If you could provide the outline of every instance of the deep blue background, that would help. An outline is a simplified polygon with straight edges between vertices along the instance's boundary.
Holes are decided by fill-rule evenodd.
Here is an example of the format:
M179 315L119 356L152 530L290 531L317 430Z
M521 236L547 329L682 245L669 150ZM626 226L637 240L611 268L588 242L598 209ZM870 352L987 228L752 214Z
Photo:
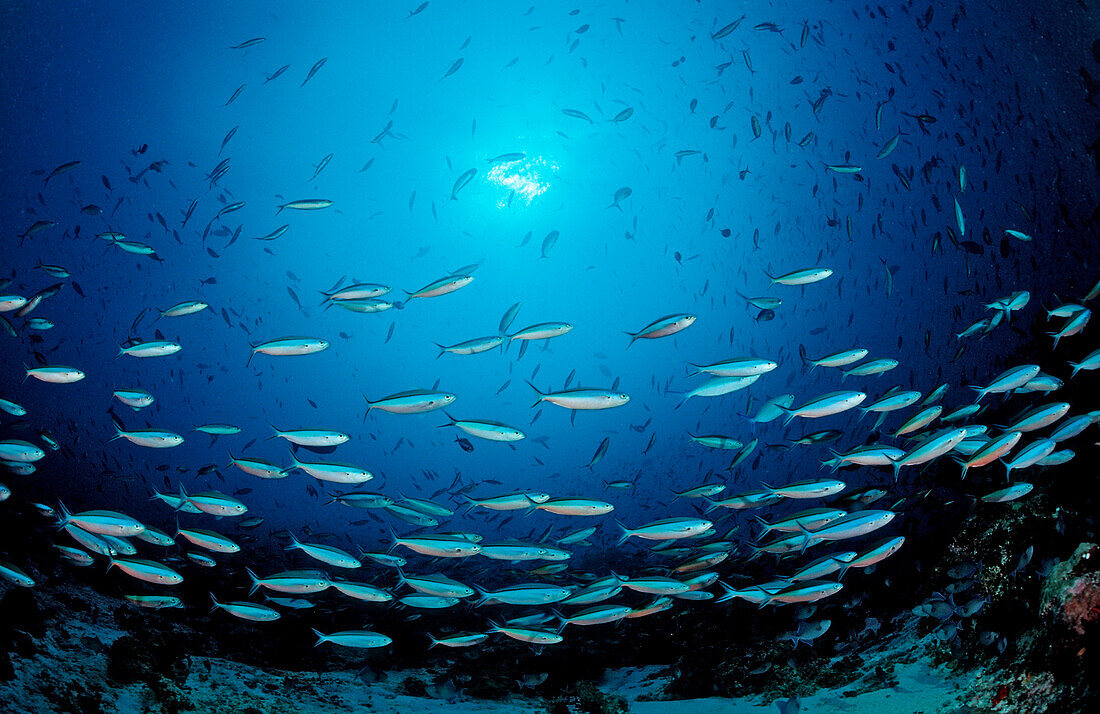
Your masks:
M69 268L86 298L67 287L33 314L57 321L40 346L5 337L0 394L28 407L27 425L51 430L70 452L49 455L35 477L5 480L37 500L63 496L75 508L117 508L169 527L170 510L146 504L147 484L253 490L245 501L274 528L332 530L372 549L384 542L384 526L348 527L365 515L305 497L307 475L261 482L230 467L223 483L194 471L257 438L247 454L285 463L288 455L267 427L342 429L353 437L330 458L363 466L379 476L363 488L424 496L452 483L499 479L472 492L483 497L521 488L609 499L627 524L695 512L670 492L696 485L731 457L690 443L685 432L754 436L741 414L773 395L794 391L798 402L840 387L836 370L803 371L797 345L815 356L860 345L902 364L884 377L847 381L875 398L895 384L924 391L949 381L948 407L971 401L966 385L992 378L1024 338L1004 325L955 361L956 333L984 314L982 304L1024 288L1034 293L1023 326L1058 294L1079 299L1096 278L1095 229L1085 225L1097 193L1084 127L1093 120L1075 67L1091 62L1075 4L1049 3L1039 18L975 7L937 8L929 25L922 6L762 7L756 3L597 3L572 13L554 4L433 2L415 18L390 3L200 3L187 6L8 3L1 15L0 202L5 208L3 264L15 277L7 291L27 295L55 281L33 267L40 260ZM473 454L461 451L442 413L408 416L364 412L363 398L434 385L459 395L450 412L457 418L500 420L528 432L516 448L475 440ZM476 262L475 282L459 292L375 316L319 309L320 294L343 276L409 290ZM493 334L504 310L522 301L513 329L544 321L570 321L574 331L516 360L518 351L437 358L436 346ZM742 464L729 490L816 476L822 448L768 449L787 434L778 422L758 429L761 457ZM781 367L736 395L675 405L699 380L686 377L686 364L744 355L776 358ZM188 435L182 448L157 452L110 439L111 389L133 384L152 390L158 402L138 415L114 404L129 427L156 426ZM621 410L577 414L545 404L539 418L527 377L558 389L573 369L582 385L607 388L616 379L633 400ZM526 151L543 192L528 203L486 180L489 157ZM287 335L322 336L333 346L315 357L248 359L249 343ZM555 523L559 534L591 523L539 513L497 531L482 514L446 526L522 538ZM35 351L88 372L85 381L64 387L20 380ZM696 324L677 337L628 345L624 333L677 311L699 314ZM156 328L185 346L175 357L114 360L118 341L153 337ZM959 198L982 256L955 249L948 238L959 165L966 165L970 186ZM128 328L141 310L194 298L212 304L204 313ZM772 287L764 276L813 265L832 267L835 276L807 289ZM848 429L844 448L866 440L854 414L792 424L789 436L825 428ZM108 228L155 246L163 263L121 253L93 236ZM773 322L758 322L737 293L783 297ZM214 226L244 227L237 243L201 231L223 204L247 203ZM206 181L226 132L240 125L224 152L232 168L213 191ZM336 201L331 210L274 214L279 203L316 196ZM214 443L189 429L207 422L234 422L245 431ZM1064 361L1084 354L1072 337L1043 366L1064 377ZM998 249L1005 227L1035 235L1003 257ZM19 246L18 235L39 218L60 224ZM826 171L823 164L862 164L861 181ZM611 448L592 473L582 468L605 435ZM474 166L476 179L450 201L454 179ZM710 34L746 12L742 26L717 43ZM73 159L82 165L42 186L46 172ZM547 259L539 259L542 238L553 229L561 236ZM900 129L903 140L887 160L874 155ZM251 240L285 223L291 230L271 244ZM163 159L168 165L135 184L126 178ZM605 490L602 480L635 480L634 491ZM623 185L634 190L620 210L606 208ZM601 518L600 544L618 536L608 518ZM916 171L907 191L890 168ZM849 480L882 482L888 474L864 471ZM302 88L307 70L323 56L328 63ZM229 47L259 35L267 41L243 51ZM100 219L79 213L88 202L105 208ZM874 109L895 90L877 130ZM313 166L331 152L334 159L312 182ZM199 206L184 230L181 215L195 197ZM777 22L784 34L753 30L760 22ZM563 108L584 111L594 124L563 115ZM391 118L393 136L370 143ZM263 78L287 63L291 69L266 85ZM812 28L805 48L798 45L803 20ZM819 114L810 107L824 89L830 92ZM764 135L753 140L751 116L760 118ZM623 123L609 121L627 106L635 112ZM817 140L804 148L794 142L812 130ZM916 114L938 119L922 133ZM883 260L894 275L888 296ZM459 56L462 69L440 79ZM677 162L676 151L702 151Z

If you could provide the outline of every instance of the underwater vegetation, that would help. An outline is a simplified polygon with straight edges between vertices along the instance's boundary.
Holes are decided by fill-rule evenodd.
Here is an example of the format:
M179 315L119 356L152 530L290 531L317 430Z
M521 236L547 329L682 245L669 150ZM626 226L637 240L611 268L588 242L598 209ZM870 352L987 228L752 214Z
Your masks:
M1100 445L1100 343L1091 316L1100 296L1100 134L1095 121L1100 12L1084 2L1002 8L977 3L769 4L614 2L574 7L432 0L408 7L365 3L229 3L212 19L193 6L10 4L0 31L4 81L0 330L0 703L11 712L635 712L846 711L1077 712L1095 707L1100 606L1095 465Z

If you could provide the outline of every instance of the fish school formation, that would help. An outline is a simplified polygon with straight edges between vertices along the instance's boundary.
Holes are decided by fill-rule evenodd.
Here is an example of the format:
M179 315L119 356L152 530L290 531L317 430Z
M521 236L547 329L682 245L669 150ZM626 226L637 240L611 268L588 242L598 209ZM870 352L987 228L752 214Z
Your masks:
M525 287L522 274L513 276L517 298L491 332L447 344L425 334L423 348L437 354L444 374L456 360L492 353L516 362L537 351L539 364L525 380L499 388L529 390L533 418L522 427L464 411L464 395L446 391L444 377L430 385L394 383L392 393L363 394L363 424L280 424L263 433L220 420L127 427L145 418L168 378L145 365L165 359L188 371L188 343L165 338L160 329L218 312L231 329L242 322L239 305L208 303L200 292L224 276L173 275L166 307L142 305L130 324L103 324L104 332L127 335L113 360L90 360L74 340L45 349L43 342L66 334L68 302L86 297L75 278L101 260L141 260L160 271L174 270L153 239L113 218L125 199L138 204L139 193L120 197L113 212L63 192L63 181L85 172L101 175L105 201L131 187L113 188L106 167L74 159L45 172L41 187L59 220L34 220L12 249L26 252L59 228L73 239L67 252L43 257L34 270L0 279L0 328L36 358L33 365L3 364L19 392L1 395L0 410L34 436L0 438L0 465L10 475L0 487L0 502L19 499L27 478L55 479L61 492L60 452L75 453L65 439L35 425L36 413L20 403L57 398L91 375L115 381L112 390L78 397L110 403L114 432L89 437L99 449L173 449L200 437L226 453L227 463L172 462L178 474L239 485L197 490L180 477L150 484L148 509L127 513L108 500L71 510L63 498L31 504L42 515L43 532L67 567L104 567L124 584L130 604L150 610L210 608L261 628L289 611L307 613L321 597L378 628L323 631L324 618L312 623L317 645L378 649L391 644L386 618L460 609L481 618L477 631L456 631L443 619L425 619L425 647L475 648L496 635L539 647L563 643L573 629L649 617L677 607L775 607L829 602L904 549L907 538L890 532L932 490L922 473L976 507L993 509L1041 490L1074 455L1073 443L1100 420L1100 405L1055 401L1079 373L1100 369L1100 349L1055 356L1082 343L1100 283L1071 297L1043 294L1050 352L985 376L984 383L897 383L890 375L906 361L840 340L820 356L810 355L798 334L768 356L730 347L718 361L683 346L676 337L716 318L699 293L699 305L655 305L649 324L620 324L615 313L585 327L590 334L615 335L632 355L659 340L676 343L677 364L655 364L647 404L659 400L675 407L751 393L751 414L726 406L715 433L682 433L682 447L725 454L728 469L699 473L692 487L641 492L633 481L588 479L561 491L549 480L531 489L513 489L487 477L456 481L428 497L405 495L418 473L389 473L387 487L369 491L373 468L323 457L367 436L377 421L433 413L466 453L489 441L514 450L540 444L565 461L535 433L543 408L567 410L572 428L600 431L617 423L615 410L640 401L644 383L635 376L584 387L573 369L559 389L538 378L539 367L556 359L548 345L573 338L580 322L542 321L517 328ZM497 269L488 261L463 266L412 290L396 290L390 277L332 263L333 284L311 286L322 296L317 333L225 342L224 371L245 385L260 363L277 375L287 362L351 350L354 341L322 330L331 307L364 316L426 311L458 292L478 291L480 278ZM257 200L237 201L223 185L234 165L220 154L233 144L240 125L226 133L204 179L207 193L181 207L178 228L151 204L142 209L178 241L219 259L242 235L269 245L287 235L303 215L339 210L339 201L305 193L268 200L271 215L292 222L273 229L230 230L226 221ZM304 531L258 535L269 513L249 506L249 495L292 477L309 479L309 494L324 492L351 529L357 512L383 522L391 537L340 548ZM878 274L844 273L840 260L831 266L794 264L758 271L746 285L716 281L712 295L748 305L764 323L816 293L823 296L841 276L858 288L879 287ZM1018 335L1037 307L1025 285L971 312L977 319L954 334L959 349L995 334ZM813 130L796 140L789 122L779 131L754 111L745 123L755 141L770 133L781 146L818 152L811 162L821 181L863 181L864 166L827 156ZM820 473L791 474L769 469L764 430L805 425L817 429L779 446L820 449ZM942 229L962 256L984 251L968 225L968 172L961 164L951 170L951 223ZM895 155L911 131L927 134L937 118L921 112L872 152L878 162ZM35 587L34 564L11 552L0 563L0 577L12 586ZM627 125L641 114L629 105L606 118L565 107L559 115L591 127ZM213 585L207 602L186 601L172 592L194 573ZM459 173L444 201L463 201L485 172L474 166ZM792 642L811 642L830 628L830 620L794 620ZM660 519L616 519L616 509L641 501L664 510ZM155 161L127 177L135 192L152 173L169 175L180 161ZM250 455L248 448L262 438L291 449L282 462ZM488 171L528 161L527 152L493 150ZM1000 227L997 235L1025 248L1044 239L1015 227ZM896 95L893 90L861 119L879 130ZM798 370L795 392L768 381L780 367ZM711 29L714 44L742 30L742 18ZM620 186L604 210L628 207L636 190ZM536 511L554 518L541 535L521 524ZM585 467L591 472L609 452L612 436L604 436ZM789 46L798 52L819 33L806 22ZM542 240L539 259L549 259L563 235L554 229ZM905 191L922 178L911 167L892 167ZM369 143L402 139L391 118ZM710 158L695 148L675 151L675 165ZM574 557L590 548L603 566L573 568ZM327 57L314 62L298 86L301 91L326 66ZM136 384L118 378L125 363L148 375ZM279 547L294 569L278 570L268 556ZM465 70L461 56L441 72L440 83ZM312 183L335 157L330 152L313 167ZM198 216L211 216L204 228L179 235ZM266 42L258 36L231 47L242 52ZM753 32L782 34L774 23L759 22ZM824 91L809 106L816 117L830 95ZM750 469L756 481L747 488L734 476ZM211 237L229 238L220 253L207 244ZM223 104L229 107L247 90L242 83ZM276 82L290 67L284 64L262 82ZM884 259L887 297L895 275ZM685 370L683 390L667 386ZM944 318L928 329L950 333ZM945 250L937 231L932 252ZM92 238L80 227L99 224Z

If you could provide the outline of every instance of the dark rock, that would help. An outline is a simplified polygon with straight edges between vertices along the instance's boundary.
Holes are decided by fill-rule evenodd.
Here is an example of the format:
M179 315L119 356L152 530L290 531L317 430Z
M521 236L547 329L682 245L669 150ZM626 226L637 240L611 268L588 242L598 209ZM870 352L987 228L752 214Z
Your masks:
M25 631L36 637L40 637L46 633L46 615L39 603L37 594L30 588L11 588L0 601L0 633L14 629Z
M0 681L7 681L14 678L14 669L8 652L4 649L0 648Z
M190 668L185 639L158 636L151 634L140 638L130 635L126 635L119 638L112 644L108 652L109 659L107 672L110 677L120 683L145 682L150 684L159 683L162 677L181 685L186 679Z

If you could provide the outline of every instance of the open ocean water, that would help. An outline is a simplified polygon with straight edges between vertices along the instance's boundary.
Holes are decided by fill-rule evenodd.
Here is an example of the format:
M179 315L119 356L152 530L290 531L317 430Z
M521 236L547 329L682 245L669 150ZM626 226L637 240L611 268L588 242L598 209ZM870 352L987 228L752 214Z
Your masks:
M757 711L1078 711L1094 699L1100 580L1095 563L1100 347L1090 318L1100 292L1100 39L1097 3L781 3L612 1L608 3L427 2L7 3L0 10L0 198L4 219L0 272L0 696L9 711Z

